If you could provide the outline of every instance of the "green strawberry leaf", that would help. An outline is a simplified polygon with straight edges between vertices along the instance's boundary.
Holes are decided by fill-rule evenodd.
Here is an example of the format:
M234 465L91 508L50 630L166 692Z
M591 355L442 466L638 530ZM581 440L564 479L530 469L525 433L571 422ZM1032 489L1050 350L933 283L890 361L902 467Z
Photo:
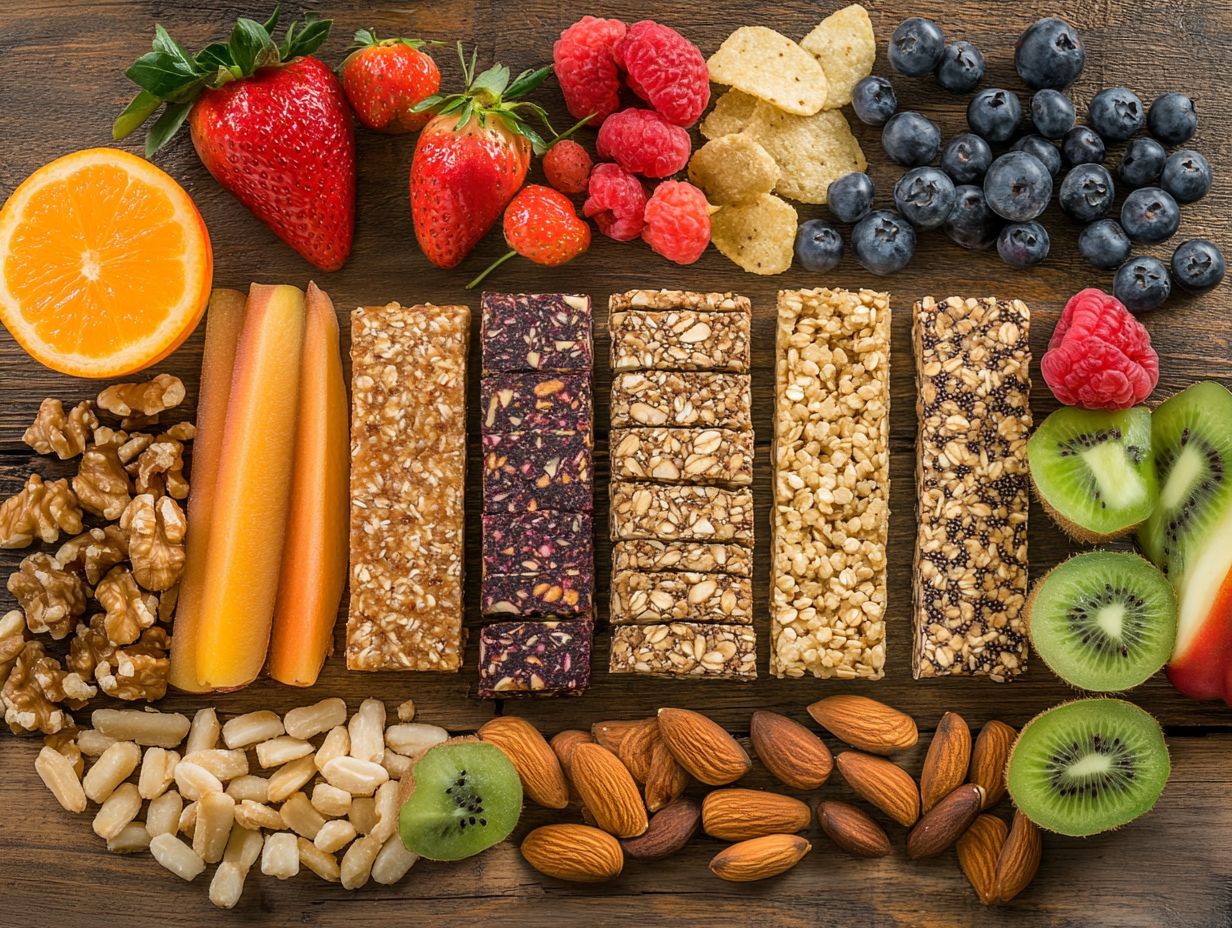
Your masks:
M411 112L417 113L431 111L444 102L445 96L438 94L427 96L412 108Z
M195 70L195 63L184 47L177 42L165 29L160 23L155 25L155 36L152 43L152 49L163 53L182 64L188 70Z
M126 72L126 76L144 90L161 99L178 99L198 90L203 80L195 63L186 63L176 56L162 51L151 51L140 57Z
M235 66L231 58L229 47L226 43L216 42L206 46L197 55L195 60L198 67L205 73L214 73L221 69L229 71Z
M469 122L473 115L475 108L473 99L467 99L465 104L462 108L457 122L455 126L455 131L459 131Z
M322 20L314 13L309 13L298 30L295 22L289 28L281 50L282 61L288 61L294 58L311 54L321 47L328 37L332 24L332 20Z
M363 47L372 46L378 44L378 40L375 31L370 29L359 29L354 33L353 40L353 47Z
M268 34L272 36L278 24L280 18L281 8L281 4L276 4L275 8L268 19L263 23L263 27Z
M118 141L128 136L147 120L150 115L162 105L162 99L142 89L133 99L113 123L112 132L113 139Z
M279 51L270 35L262 24L247 18L239 18L236 23L228 42L228 48L232 61L242 74L249 75L261 67L279 62Z
M471 95L478 96L485 94L491 98L489 102L495 102L500 99L509 85L510 73L509 68L498 64L481 73L469 84L467 92Z
M503 93L503 97L508 100L517 99L528 94L537 88L553 70L551 65L532 70L527 70L518 75Z
M149 159L170 140L182 125L192 106L191 102L169 103L163 113L150 129L145 142L145 155Z

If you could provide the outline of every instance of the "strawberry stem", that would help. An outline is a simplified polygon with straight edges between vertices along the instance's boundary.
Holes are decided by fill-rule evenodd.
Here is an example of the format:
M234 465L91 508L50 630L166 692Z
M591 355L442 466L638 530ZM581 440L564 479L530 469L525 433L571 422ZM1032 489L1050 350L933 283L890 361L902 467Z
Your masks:
M466 285L465 289L469 290L473 289L478 285L494 271L517 254L516 250L510 250L491 264L470 282Z

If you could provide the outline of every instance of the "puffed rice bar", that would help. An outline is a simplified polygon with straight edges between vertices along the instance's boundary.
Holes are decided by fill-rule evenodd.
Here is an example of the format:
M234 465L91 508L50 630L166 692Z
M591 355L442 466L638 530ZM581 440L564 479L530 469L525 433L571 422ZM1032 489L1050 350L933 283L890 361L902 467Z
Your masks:
M611 579L610 622L614 624L649 624L681 621L732 624L752 624L752 584L750 578L724 574L683 572L673 573L647 573L639 571L616 571Z
M613 629L609 669L611 673L631 673L678 678L752 680L756 678L756 636L753 627L744 625L694 624L677 622L668 624L619 626Z
M609 319L612 371L648 369L653 370L719 371L748 372L750 364L750 315L746 312L714 312L687 310L671 310L659 312L635 310L610 313Z
M613 430L609 439L612 479L639 480L669 483L736 485L751 485L753 476L754 441L752 430L739 431L717 428L638 428Z
M668 541L732 542L752 546L754 539L754 519L752 495L749 488L730 489L708 486L666 485L614 481L610 486L610 509L611 537L613 541L652 539Z
M636 570L656 572L686 571L708 573L726 573L744 577L752 577L752 553L750 549L734 544L711 544L695 542L666 542L645 539L615 543L612 549L613 571Z
M751 385L749 375L717 372L655 371L632 371L615 374L611 394L611 424L613 428L648 426L691 427L720 427L732 429L751 429Z

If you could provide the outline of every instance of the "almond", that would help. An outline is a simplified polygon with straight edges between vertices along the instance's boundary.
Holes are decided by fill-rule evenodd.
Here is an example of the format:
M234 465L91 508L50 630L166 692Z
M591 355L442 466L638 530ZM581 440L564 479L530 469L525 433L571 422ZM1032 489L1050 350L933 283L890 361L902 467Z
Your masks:
M856 857L867 858L883 857L891 853L891 844L884 830L872 817L854 805L838 801L823 801L818 805L817 812L818 822L824 833L844 851Z
M527 796L539 805L552 809L564 809L569 803L569 789L559 760L540 732L526 720L513 716L503 716L489 720L477 732L482 740L493 744L509 757L520 777Z
M787 786L801 790L815 790L825 783L833 769L833 759L830 751L817 735L800 723L778 713L760 710L753 713L750 725L750 738L756 754L770 773Z
M689 774L678 763L661 737L657 737L652 751L650 768L647 775L644 790L647 808L652 812L659 810L680 797L684 792L690 781Z
M798 832L807 828L812 816L809 807L798 799L776 793L746 789L721 789L710 792L702 803L702 827L706 834L722 840L737 841L773 834L786 834Z
M660 735L679 764L696 779L707 785L719 786L733 782L748 773L751 768L751 760L743 748L725 729L709 718L691 710L675 708L662 708L658 714Z
M857 695L837 695L822 699L808 706L808 712L819 724L841 740L861 750L876 754L886 755L915 746L918 740L918 732L915 722L907 715L876 700Z
M648 776L654 744L659 740L658 721L652 718L640 721L628 731L615 752L637 782L644 783Z
M572 754L573 781L582 800L600 828L622 838L636 837L646 831L648 822L646 810L636 783L628 770L612 752L597 744L578 744Z
M957 854L960 867L975 890L982 904L987 905L997 902L996 874L996 863L1007 834L1007 826L1000 818L989 814L983 814L978 816L966 832L957 843Z
M749 882L777 876L789 870L811 850L811 845L805 838L792 834L777 834L750 839L733 845L719 852L711 861L709 865L712 872L722 879L733 882Z
M1040 865L1042 854L1042 836L1039 828L1022 813L1016 810L1009 832L996 862L996 893L998 902L1009 902L1031 883Z
M648 828L641 836L621 842L626 857L646 861L662 859L677 853L692 839L699 825L701 812L697 804L690 799L678 799L665 806L651 817Z
M943 798L930 810L924 814L909 832L907 840L908 858L917 859L937 856L952 846L967 830L980 813L984 796L984 788L975 784L962 784Z
M559 732L551 738L549 743L567 777L572 778L571 763L573 750L580 744L594 742L591 734L585 731L576 729L568 729Z
M614 753L618 753L620 745L624 738L635 726L639 725L642 720L610 720L592 724L591 733L595 741Z
M985 791L984 809L988 809L997 804L1006 794L1005 771L1011 749L1017 734L1012 727L998 720L991 720L984 725L975 741L972 753L969 781L983 787Z
M839 753L836 759L838 769L850 786L860 795L904 827L911 827L919 818L919 794L915 782L907 772L886 759L854 751Z
M961 716L953 712L946 712L941 719L929 747L920 776L920 788L922 809L926 814L944 797L949 794L964 782L971 758L972 739L969 727Z
M537 827L525 837L521 846L521 854L531 866L544 875L574 882L603 882L619 875L623 867L623 853L619 842L606 832L585 825L569 824L556 824Z

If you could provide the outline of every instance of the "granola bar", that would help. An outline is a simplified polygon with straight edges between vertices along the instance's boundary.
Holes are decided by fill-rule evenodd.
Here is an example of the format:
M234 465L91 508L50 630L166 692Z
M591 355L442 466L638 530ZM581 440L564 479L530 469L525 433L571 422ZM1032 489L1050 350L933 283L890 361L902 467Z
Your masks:
M483 572L485 577L491 575L586 574L593 575L593 535L591 514L541 510L527 513L484 514L483 519Z
M484 373L539 371L588 371L593 367L591 338L592 314L590 297L583 295L553 294L515 294L485 293L482 298L482 364Z
M610 437L611 471L612 479L646 480L655 482L734 485L751 485L754 449L753 432L714 428L699 429L639 428L614 430Z
M609 669L611 673L631 673L678 678L753 680L756 676L756 637L753 627L745 625L695 624L677 622L668 624L619 626L613 629Z
M623 482L611 484L610 518L612 541L647 539L674 541L734 542L749 546L753 545L754 531L752 494L748 488L731 489L709 486L686 486Z
M482 438L484 453L483 489L485 512L523 512L547 509L566 511L589 511L593 508L592 489L592 439L588 432L522 432L503 434L485 434Z
M684 572L666 573L648 573L637 571L618 571L613 574L611 587L610 620L613 624L647 624L677 621L752 624L752 584L750 578L724 574Z
M777 677L882 678L885 661L886 558L889 510L889 398L890 305L885 293L820 289L780 292L778 308L775 431L775 466L771 584L771 672Z
M611 340L611 364L613 371L646 369L655 370L702 370L748 372L750 364L750 315L746 312L719 312L684 310L653 312L636 310L612 313L609 317Z
M636 540L615 543L612 550L613 572L636 570L655 572L685 571L707 573L725 573L743 577L752 577L752 552L748 548L733 544L712 544L693 542L665 542L654 540Z
M537 373L496 373L481 377L481 403L482 425L485 432L498 433L529 431L592 431L592 393L589 373L563 374Z
M502 622L486 626L480 631L479 676L478 695L482 698L501 698L528 696L580 695L589 685L593 627L591 621L532 621L528 622Z
M482 582L481 597L481 612L485 615L506 615L539 616L558 614L571 616L589 613L593 607L593 572L568 574L504 575L485 575Z
M1023 616L1028 584L1027 532L1029 507L1027 441L1033 422L1028 400L1030 385L1029 308L1020 301L950 298L941 302L928 298L915 305L913 332L917 369L917 489L919 513L915 559L913 672L916 678L950 675L983 675L1001 683L1025 671L1028 640Z
M464 490L466 459L466 366L471 313L466 306L403 306L358 308L352 314L352 407L350 497L350 594L346 641L347 665L349 669L451 671L460 667L463 643Z
M646 426L701 427L720 427L732 429L751 429L751 391L749 375L712 372L636 371L617 374L613 380L611 399L611 424L613 428Z
M747 297L731 293L706 293L664 289L648 290L642 289L612 295L609 299L609 312L632 310L661 310L684 309L717 312L741 312L747 314L751 312L751 303Z

